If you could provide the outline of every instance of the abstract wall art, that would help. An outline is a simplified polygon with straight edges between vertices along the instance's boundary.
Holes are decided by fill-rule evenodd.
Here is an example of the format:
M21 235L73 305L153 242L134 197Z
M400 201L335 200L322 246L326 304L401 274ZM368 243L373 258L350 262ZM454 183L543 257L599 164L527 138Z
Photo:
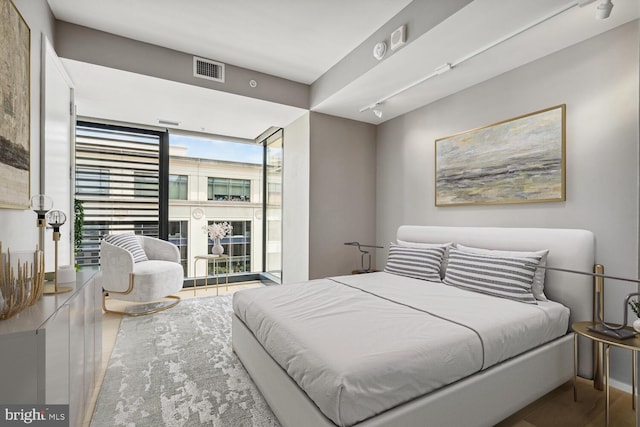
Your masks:
M9 0L0 0L0 60L0 207L9 208L28 209L30 197L30 29L13 3Z
M521 203L565 201L565 105L559 105L483 127L435 140L435 206Z

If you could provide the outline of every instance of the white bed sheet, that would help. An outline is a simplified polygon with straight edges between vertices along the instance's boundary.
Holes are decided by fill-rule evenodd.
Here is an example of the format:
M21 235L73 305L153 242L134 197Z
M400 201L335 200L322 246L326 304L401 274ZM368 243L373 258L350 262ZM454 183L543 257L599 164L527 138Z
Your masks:
M552 301L530 305L461 290L448 286L385 273L372 273L364 275L344 276L296 284L239 291L234 296L234 311L278 364L288 373L327 417L339 426L349 426L417 397L423 395L565 334L570 310Z

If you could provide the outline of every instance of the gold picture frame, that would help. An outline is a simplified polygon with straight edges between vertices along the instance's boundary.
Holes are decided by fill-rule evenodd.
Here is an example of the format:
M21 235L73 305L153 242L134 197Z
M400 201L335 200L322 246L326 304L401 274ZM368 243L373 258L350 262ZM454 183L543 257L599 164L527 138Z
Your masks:
M4 208L29 209L30 191L30 43L30 28L11 0L0 0L0 56L5 64L0 69L0 207Z
M565 176L566 172L565 149L565 127L566 105L563 104L435 140L435 206L504 204L565 201Z

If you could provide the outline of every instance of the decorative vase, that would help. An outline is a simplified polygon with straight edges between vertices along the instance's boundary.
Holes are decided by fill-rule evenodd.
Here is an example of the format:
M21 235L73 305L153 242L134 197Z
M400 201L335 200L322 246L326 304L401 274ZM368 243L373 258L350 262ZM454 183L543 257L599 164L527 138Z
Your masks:
M214 243L211 250L211 254L220 256L224 253L224 249L222 245L221 244L220 238L214 238Z
M635 331L640 333L640 319L636 319L635 321L634 319L632 326Z

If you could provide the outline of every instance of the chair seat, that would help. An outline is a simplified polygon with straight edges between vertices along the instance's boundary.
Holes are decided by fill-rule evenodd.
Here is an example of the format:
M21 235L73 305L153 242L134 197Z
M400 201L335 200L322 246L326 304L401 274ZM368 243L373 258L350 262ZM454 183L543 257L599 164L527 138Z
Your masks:
M156 300L178 292L182 289L182 285L184 272L181 264L159 260L151 260L135 263L133 268L134 280L134 287L132 292L128 294L114 294L110 296L113 298L123 300L139 302L146 302Z

